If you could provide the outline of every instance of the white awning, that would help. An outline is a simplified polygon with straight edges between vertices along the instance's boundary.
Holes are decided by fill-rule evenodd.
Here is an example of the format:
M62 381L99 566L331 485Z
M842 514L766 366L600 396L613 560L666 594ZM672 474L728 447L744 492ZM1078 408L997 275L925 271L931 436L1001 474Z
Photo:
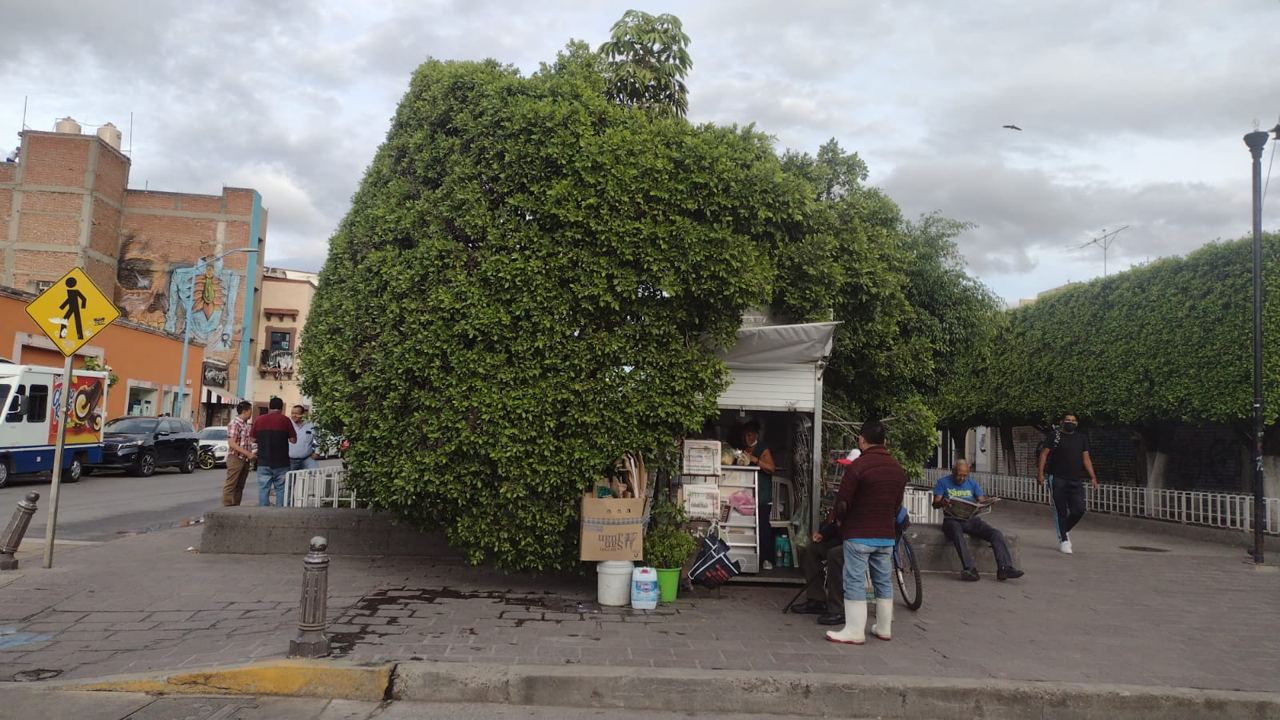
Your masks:
M732 348L720 355L730 368L745 368L764 369L815 363L824 359L831 353L836 322L767 326L738 329L737 342Z
M226 394L223 390L204 387L204 394L203 403L207 405L235 405L240 401L234 395Z

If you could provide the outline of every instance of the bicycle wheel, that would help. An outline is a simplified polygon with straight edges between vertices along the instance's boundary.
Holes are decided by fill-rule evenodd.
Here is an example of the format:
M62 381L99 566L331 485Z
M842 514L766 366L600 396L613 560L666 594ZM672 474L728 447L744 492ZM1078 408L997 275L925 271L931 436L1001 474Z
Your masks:
M893 552L895 577L900 594L904 604L909 610L916 611L922 606L923 598L922 577L915 554L908 540L903 536L898 541Z

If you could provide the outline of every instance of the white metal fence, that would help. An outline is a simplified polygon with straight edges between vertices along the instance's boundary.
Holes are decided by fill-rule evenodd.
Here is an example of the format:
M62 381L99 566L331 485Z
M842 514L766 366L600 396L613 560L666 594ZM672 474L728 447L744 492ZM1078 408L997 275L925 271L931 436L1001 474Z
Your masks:
M346 485L346 469L340 466L328 466L314 469L291 471L285 475L284 484L285 507L342 507L344 504L349 507L356 507L358 500L354 491Z
M1089 488L1086 493L1087 508L1092 511L1175 522L1185 524L1244 531L1252 531L1254 500L1252 495L1160 489L1109 484L1100 484L1096 490ZM1049 488L1040 486L1034 478L975 472L970 475L990 496L1034 503L1049 504ZM1280 534L1280 498L1265 498L1263 530L1268 534ZM929 488L949 472L941 469L928 469L925 474Z
M906 490L904 498L904 504L908 510L911 523L936 524L942 524L942 510L932 508L932 491L915 488L909 486Z

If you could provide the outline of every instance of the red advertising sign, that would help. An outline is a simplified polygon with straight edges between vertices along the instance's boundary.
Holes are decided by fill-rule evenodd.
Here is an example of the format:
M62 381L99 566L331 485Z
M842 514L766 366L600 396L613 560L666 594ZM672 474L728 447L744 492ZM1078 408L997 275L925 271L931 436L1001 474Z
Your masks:
M64 401L62 378L55 378L51 408L67 407L69 419L65 436L65 444L90 444L99 442L104 419L105 379L95 377L86 377L73 375L69 394ZM49 443L56 443L61 414L54 410L50 425Z

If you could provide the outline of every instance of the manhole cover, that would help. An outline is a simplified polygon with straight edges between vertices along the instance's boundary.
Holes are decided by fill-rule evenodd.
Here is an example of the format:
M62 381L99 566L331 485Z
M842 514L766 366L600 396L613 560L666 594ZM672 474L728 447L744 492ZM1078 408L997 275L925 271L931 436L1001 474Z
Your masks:
M54 678L62 674L63 670L37 668L16 673L12 677L13 680L19 682L30 682L46 680Z
M1123 549L1138 552L1160 553L1169 552L1169 549L1146 546L1120 546L1120 549Z

